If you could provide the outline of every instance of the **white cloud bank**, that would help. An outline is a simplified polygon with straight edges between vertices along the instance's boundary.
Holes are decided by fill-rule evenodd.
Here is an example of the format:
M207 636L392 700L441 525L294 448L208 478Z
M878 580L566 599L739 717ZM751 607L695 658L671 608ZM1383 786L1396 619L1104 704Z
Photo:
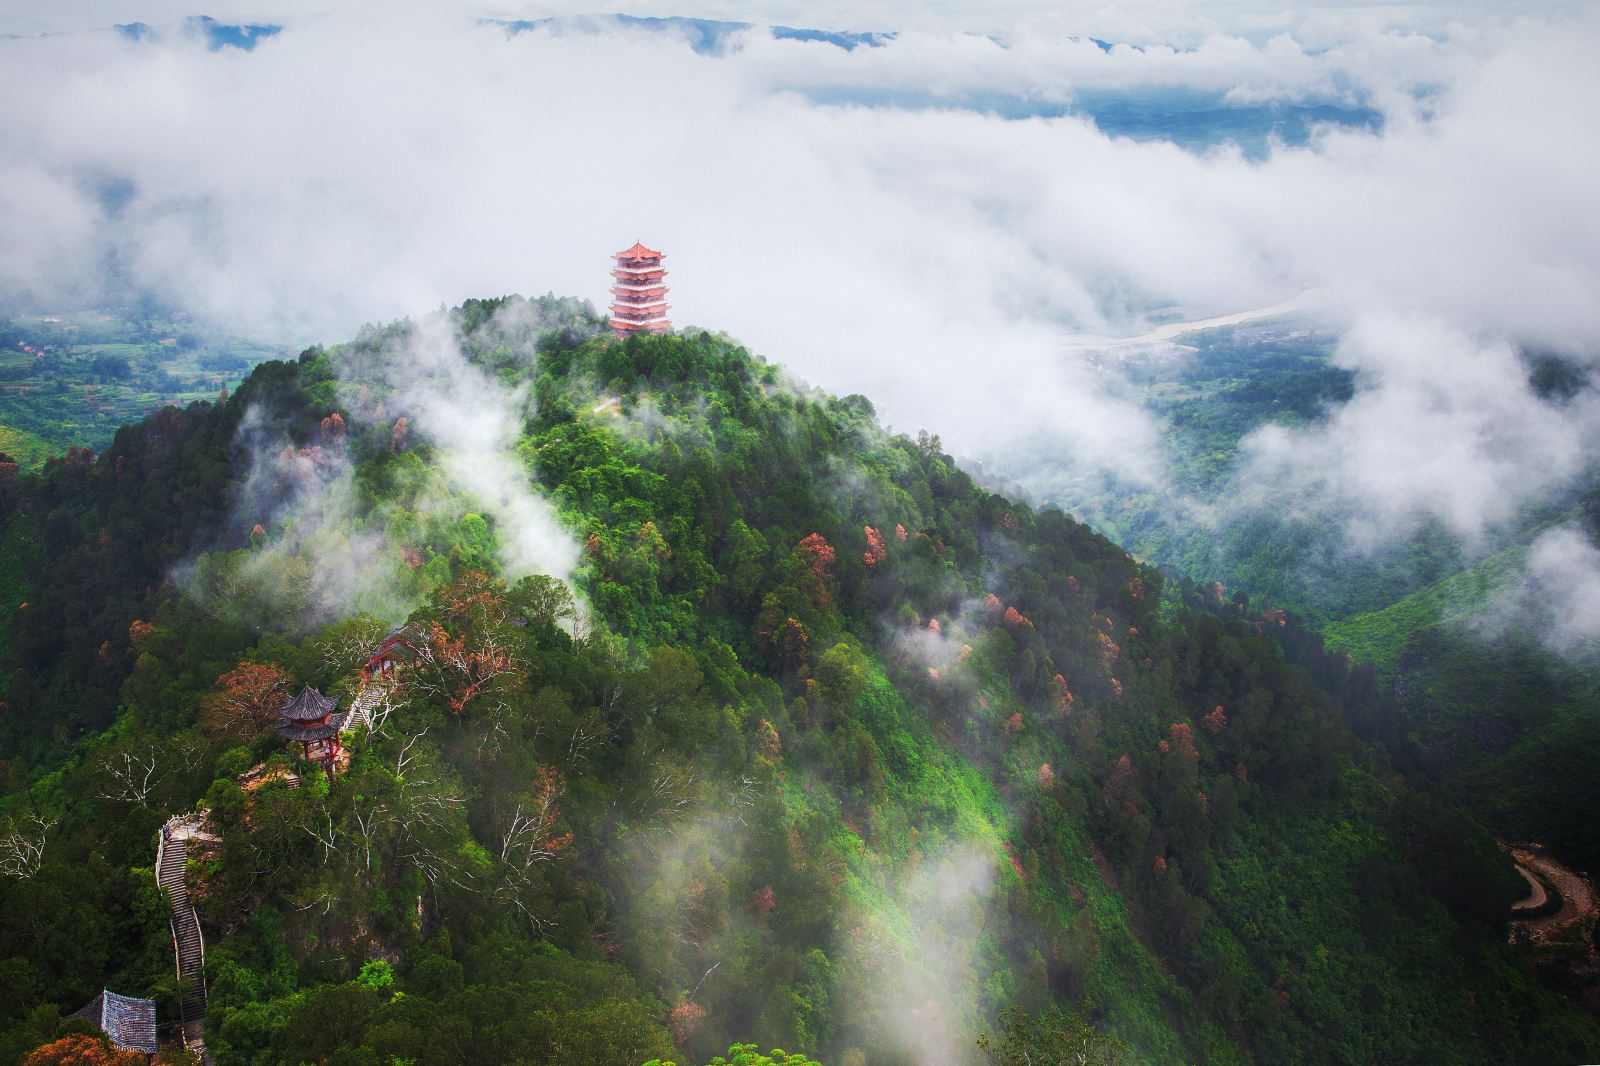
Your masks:
M1600 552L1579 527L1562 527L1542 533L1531 546L1517 581L1500 590L1487 608L1472 621L1479 630L1493 637L1510 630L1531 634L1555 652L1579 660L1600 660Z
M1356 402L1324 429L1265 435L1253 444L1260 477L1322 486L1326 513L1356 515L1358 535L1435 516L1468 536L1593 467L1600 444L1590 393L1559 413L1532 399L1511 348L1533 342L1592 362L1600 336L1600 214L1592 207L1600 144L1590 110L1600 91L1600 15L1581 10L1504 23L1481 17L1428 36L1384 29L1378 15L1326 8L1294 23L1227 8L1236 37L1162 5L1131 11L1124 38L1190 37L1190 51L1112 49L1045 36L1042 9L1022 3L1008 45L934 29L854 52L752 32L724 56L700 56L671 34L504 34L453 11L410 6L394 17L301 11L252 52L207 49L179 32L140 45L105 32L0 42L0 292L83 295L111 249L133 280L233 325L334 340L359 323L507 290L605 297L607 254L638 237L669 252L676 320L725 329L831 391L868 393L897 428L931 427L959 452L1040 462L1060 453L1138 484L1162 485L1156 425L1138 406L1111 397L1089 365L1060 356L1064 331L1113 331L1154 306L1221 314L1319 290L1351 335L1341 357L1361 371ZM804 93L842 86L1067 99L1084 90L1175 85L1253 100L1352 97L1384 110L1384 131L1328 131L1303 148L1278 147L1264 160L1109 138L1078 117L1006 120L972 111L819 106ZM892 6L858 25L894 29ZM101 5L118 22L145 11ZM270 20L272 9L222 13Z

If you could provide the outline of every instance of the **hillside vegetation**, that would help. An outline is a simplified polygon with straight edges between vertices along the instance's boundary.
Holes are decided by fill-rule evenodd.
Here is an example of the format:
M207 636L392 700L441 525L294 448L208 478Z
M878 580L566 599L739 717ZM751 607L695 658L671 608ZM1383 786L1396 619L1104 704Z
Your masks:
M58 1019L104 986L173 1003L171 941L151 870L155 832L169 814L205 807L221 843L190 870L207 937L207 1041L218 1064L698 1063L744 1039L837 1066L1022 1061L1067 1046L1103 1062L1571 1062L1600 1054L1600 1031L1525 971L1506 944L1506 909L1524 888L1486 831L1388 748L1355 735L1396 712L1375 674L1267 615L1161 575L1058 509L1035 510L977 487L932 438L886 435L865 397L828 397L712 333L613 340L573 301L475 300L437 320L366 329L350 343L259 366L228 401L160 411L110 443L9 477L0 496L7 609L4 832L45 849L0 877L0 1057L12 1057L65 1032ZM350 734L351 763L330 781L271 732L274 706L304 683L348 700L371 649L400 623L411 648L371 729ZM465 481L418 366L455 389L481 379L515 402L515 485ZM533 526L505 520L532 486L558 519L537 551L576 554L575 586L507 570Z
M274 347L200 330L181 313L140 307L53 315L0 313L0 450L30 469L71 447L104 448L120 426L144 417L165 406L209 399L234 386L258 362L282 353Z

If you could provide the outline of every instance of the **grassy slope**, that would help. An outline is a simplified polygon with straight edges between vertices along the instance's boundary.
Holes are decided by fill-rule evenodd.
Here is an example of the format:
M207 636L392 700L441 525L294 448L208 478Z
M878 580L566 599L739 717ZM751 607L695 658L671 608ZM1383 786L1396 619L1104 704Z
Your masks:
M1322 630L1327 647L1373 664L1384 677L1393 677L1402 653L1418 633L1434 627L1464 621L1481 612L1489 604L1496 589L1504 586L1508 577L1518 571L1527 551L1519 547L1504 550L1466 569L1434 583L1383 608L1326 624Z
M0 424L0 451L10 455L26 468L32 468L39 465L50 455L63 449L35 433L8 425Z

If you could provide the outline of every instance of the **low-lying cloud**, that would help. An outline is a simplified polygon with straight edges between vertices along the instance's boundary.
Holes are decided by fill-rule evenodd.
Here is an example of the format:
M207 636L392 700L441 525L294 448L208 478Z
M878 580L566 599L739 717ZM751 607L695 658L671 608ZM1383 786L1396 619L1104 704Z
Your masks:
M1428 521L1437 521L1473 548L1491 532L1511 525L1527 501L1551 495L1588 471L1595 460L1593 435L1600 424L1600 398L1588 390L1564 407L1544 402L1528 387L1526 366L1509 342L1468 335L1437 320L1367 316L1355 322L1336 352L1336 361L1356 371L1361 386L1350 402L1334 410L1327 421L1303 427L1268 426L1248 439L1239 475L1241 503L1273 507L1292 519L1341 524L1352 533L1351 548L1369 551L1412 536Z
M569 580L581 551L572 534L562 526L552 504L533 486L532 473L515 448L531 401L526 389L510 390L484 369L467 360L453 326L444 315L423 318L405 344L390 352L381 369L392 396L390 407L407 418L413 432L436 446L440 469L450 485L494 521L499 568L510 582L536 572ZM527 315L526 306L516 302L503 308L502 315Z
M873 907L858 908L848 916L853 939L845 954L855 974L862 975L863 986L850 989L853 1000L867 1007L862 1016L872 1019L874 1037L889 1044L907 1060L934 1066L976 1066L980 1059L973 1036L983 999L983 938L997 881L999 858L991 841L975 838L952 840L897 880L886 898Z
M540 490L515 445L531 400L525 389L512 390L466 358L452 319L443 313L425 316L377 345L340 350L333 355L353 426L329 416L315 442L297 443L257 405L246 411L238 441L250 454L250 468L234 502L235 533L249 532L251 549L242 559L208 558L185 568L183 585L212 608L257 626L317 625L362 611L391 623L401 621L450 571L425 564L433 552L448 556L464 540L462 523L483 518L486 544L507 581L538 573L570 581L581 549ZM389 473L393 490L380 500L369 499L358 485L350 435L371 423L396 451L431 446L435 461ZM529 333L503 318L532 315L526 303L512 302L484 330Z
M860 29L907 30L883 47L846 49L747 30L725 51L699 55L682 36L633 30L515 33L455 12L410 6L395 17L264 7L249 14L286 25L245 52L172 31L137 42L111 31L0 41L0 292L45 303L85 298L110 276L241 328L306 340L341 338L357 324L508 289L604 298L608 253L638 237L668 251L676 321L724 329L830 391L867 393L895 429L932 428L951 447L1022 483L1067 455L1081 475L1161 491L1160 425L1091 360L1062 356L1069 334L1138 332L1142 315L1161 309L1199 316L1269 305L1316 289L1330 319L1351 331L1340 357L1359 370L1356 401L1324 428L1263 434L1249 448L1256 481L1294 477L1295 505L1351 522L1355 541L1432 519L1466 535L1570 485L1600 452L1592 401L1557 411L1534 400L1511 350L1532 344L1593 363L1600 340L1600 214L1592 209L1600 15L1577 10L1502 23L1464 4L1465 22L1427 27L1425 9L1404 9L1401 30L1325 9L1290 21L1240 5L1222 26L1181 15L1168 21L1189 48L1111 48L1061 38L1056 21L1025 11L1002 42L939 27L955 10L902 27L894 7L863 13ZM1302 147L1276 146L1266 157L1109 137L1081 116L1008 119L967 106L908 109L816 101L912 86L956 97L1070 100L1087 91L1221 90L1232 103L1327 100L1377 109L1382 129L1328 128ZM1159 41L1164 25L1154 10L1122 40ZM1074 481L1045 486L1070 507Z
M1473 622L1482 631L1495 636L1511 629L1534 636L1552 650L1565 656L1592 661L1600 657L1600 549L1577 527L1562 527L1542 533L1531 546L1521 572L1515 582L1503 588Z

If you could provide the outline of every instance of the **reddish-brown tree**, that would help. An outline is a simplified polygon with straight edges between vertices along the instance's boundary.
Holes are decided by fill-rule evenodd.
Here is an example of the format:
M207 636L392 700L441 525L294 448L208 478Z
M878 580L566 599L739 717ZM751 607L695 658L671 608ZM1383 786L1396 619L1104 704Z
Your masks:
M1207 713L1202 719L1208 731L1215 735L1220 733L1226 728L1228 721L1223 706L1217 704L1212 711Z
M769 720L761 719L758 729L758 748L762 754L771 759L777 759L781 753L781 742L777 730Z
M1056 673L1051 680L1051 690L1054 703L1057 710L1064 713L1070 709L1075 698L1067 685L1066 680L1062 674Z
M874 568L887 558L887 550L883 537L877 529L869 525L863 527L867 543L867 547L863 554L863 561L869 569Z
M790 616L783 625L779 633L778 643L787 669L796 669L804 661L809 639L804 627L797 619Z
M426 635L419 658L431 668L431 676L423 687L442 689L452 713L459 715L492 681L517 669L517 663L497 638L489 633L465 633L455 637L435 621ZM459 601L463 611L471 609L467 601Z
M556 802L565 792L564 780L557 770L542 765L536 772L531 790L509 813L502 826L500 858L511 865L525 870L536 864L553 860L570 846L573 840L572 832L557 833L555 829L561 814Z
M1169 738L1173 749L1184 760L1192 763L1198 761L1198 753L1193 740L1192 730L1187 723L1173 723L1169 728Z
M673 1007L668 1015L668 1023L675 1043L680 1047L684 1046L701 1028L707 1013L706 1009L687 1000Z
M104 1038L80 1034L73 1034L37 1048L22 1059L20 1066L144 1066L146 1059L142 1053L117 1048Z
M287 697L292 678L277 666L245 662L219 676L212 690L202 700L198 723L202 732L213 740L247 740L279 722L279 712Z
M1130 814L1137 810L1138 792L1130 755L1125 752L1115 765L1104 786L1103 797L1108 807Z
M829 602L833 575L832 569L836 560L836 552L820 534L812 533L801 540L797 548L812 576L811 598L820 606L824 606Z
M1033 628L1033 624L1029 618L1020 612L1013 606L1008 606L1005 610L1002 621L1008 626L1014 628Z

